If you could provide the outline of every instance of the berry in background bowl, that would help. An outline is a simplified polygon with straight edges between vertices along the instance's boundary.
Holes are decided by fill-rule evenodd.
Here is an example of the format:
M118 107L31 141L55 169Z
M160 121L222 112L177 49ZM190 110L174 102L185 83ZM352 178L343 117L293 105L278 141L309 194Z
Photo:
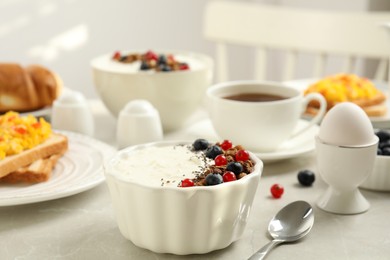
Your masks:
M378 136L379 140L377 155L375 162L373 171L365 181L360 187L372 190L381 191L390 191L390 130L378 130L374 133Z
M213 144L203 139L201 143L193 142L164 141L129 147L118 152L115 156L105 163L105 175L111 196L118 225L122 235L138 246L159 253L169 253L181 255L200 254L227 247L242 236L249 216L253 201L263 169L263 162L250 152L244 152L250 157L242 157L243 161L237 161L236 156L237 152L245 149L240 146L233 146L227 150L222 149L220 143ZM241 164L241 172L234 172L228 166L233 163ZM225 156L226 161L222 160L218 166L215 162L219 155Z
M154 50L131 50L108 53L93 59L91 63L94 84L98 94L105 105L112 114L117 117L122 108L130 101L137 99L144 99L150 102L159 111L164 131L170 131L175 130L181 127L192 113L200 106L205 94L206 90L212 82L213 68L213 60L208 56L203 54L184 51Z

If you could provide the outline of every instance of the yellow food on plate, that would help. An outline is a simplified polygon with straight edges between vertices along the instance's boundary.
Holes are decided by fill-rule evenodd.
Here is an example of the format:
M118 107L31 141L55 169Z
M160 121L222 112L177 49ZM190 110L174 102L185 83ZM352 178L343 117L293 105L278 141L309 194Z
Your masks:
M60 158L68 149L68 139L65 135L53 132L50 123L46 122L43 118L37 118L32 115L22 116L16 112L10 111L5 114L0 116L0 183L15 183L19 182L34 183L46 181L50 178L53 169Z
M375 87L375 86L371 81L366 78L351 74L337 74L322 79L309 86L304 92L305 95L311 93L319 93L323 95L327 102L327 108L328 110L337 104L343 102L351 102L358 105L366 112L368 116L382 116L386 114L387 110L385 102L386 101L386 97L382 91ZM318 102L311 102L306 111L307 114L316 114L319 107Z
M28 149L30 149L44 142L52 133L50 124L42 118L37 119L37 118L31 115L21 117L19 113L10 111L5 114L0 116L0 160L4 159L7 156L18 154Z

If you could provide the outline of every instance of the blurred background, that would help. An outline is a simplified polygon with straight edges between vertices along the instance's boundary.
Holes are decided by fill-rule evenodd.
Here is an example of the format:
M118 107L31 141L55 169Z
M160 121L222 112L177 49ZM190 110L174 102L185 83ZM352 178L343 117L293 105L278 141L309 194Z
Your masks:
M80 91L89 98L97 97L91 77L90 59L105 53L112 53L117 50L146 49L177 49L201 52L215 57L215 49L213 44L203 38L203 13L207 0L145 0L139 1L133 0L96 1L92 0L0 0L0 62L13 62L25 65L35 63L41 64L46 66L59 74L68 88ZM385 0L246 0L240 1L257 2L266 4L332 10L386 11L390 9L390 1ZM253 55L252 50L233 46L230 50L232 59L230 80L251 78L252 72L249 61ZM270 71L275 71L275 75L270 75L270 80L277 80L278 61L276 52L276 58ZM303 75L305 67L301 68ZM365 69L370 69L368 64Z

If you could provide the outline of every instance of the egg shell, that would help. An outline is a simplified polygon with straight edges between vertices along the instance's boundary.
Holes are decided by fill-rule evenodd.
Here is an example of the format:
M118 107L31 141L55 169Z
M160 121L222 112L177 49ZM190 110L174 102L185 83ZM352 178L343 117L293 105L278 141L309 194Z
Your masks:
M333 107L325 116L321 124L318 137L325 143L333 145L351 147L358 147L370 145L377 141L371 122L364 110L354 103L344 102Z

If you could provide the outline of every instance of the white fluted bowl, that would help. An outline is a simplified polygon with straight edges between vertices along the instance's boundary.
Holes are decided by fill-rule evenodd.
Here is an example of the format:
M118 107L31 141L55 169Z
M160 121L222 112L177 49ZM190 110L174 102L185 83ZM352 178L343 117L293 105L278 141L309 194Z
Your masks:
M390 156L378 155L377 155L375 160L374 167L374 168L372 172L368 177L360 186L361 187L367 189L378 191L390 191Z
M105 164L105 174L112 200L114 210L119 228L124 237L130 240L137 246L159 253L170 253L179 255L200 254L227 247L242 236L244 231L263 168L263 163L255 155L250 154L251 159L255 162L255 168L252 173L239 180L212 186L202 186L182 188L178 187L163 187L149 186L122 179L117 174L113 174L112 168L116 158L122 152L142 149L146 146L160 146L182 144L184 142L163 142L134 146L119 151L117 155Z

